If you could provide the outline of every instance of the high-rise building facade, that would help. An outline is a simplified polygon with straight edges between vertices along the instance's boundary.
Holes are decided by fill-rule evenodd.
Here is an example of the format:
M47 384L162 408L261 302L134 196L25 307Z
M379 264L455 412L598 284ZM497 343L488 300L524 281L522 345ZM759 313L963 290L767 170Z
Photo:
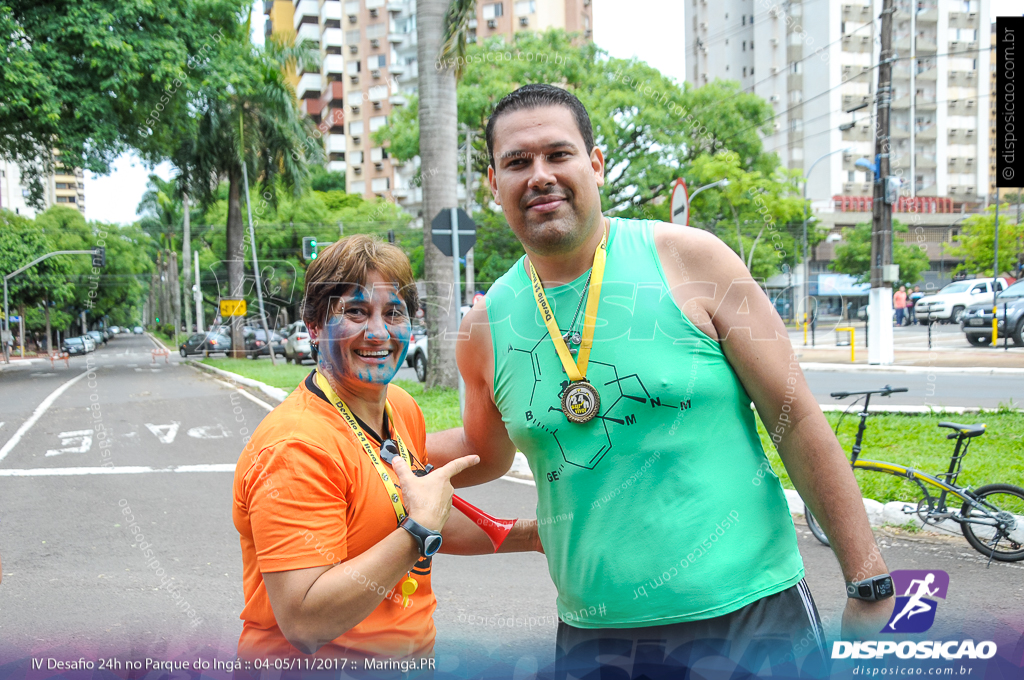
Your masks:
M85 193L84 174L81 170L64 168L58 161L54 174L46 176L43 180L43 211L57 204L78 209L84 216L85 210ZM0 207L33 219L39 211L28 203L29 191L22 183L20 170L15 162L0 159Z
M773 130L765 139L765 149L777 152L785 166L809 172L808 193L817 209L862 204L872 193L872 176L854 165L859 158L873 158L875 150L874 112L882 0L788 0L686 0L686 79L698 87L716 78L737 80L745 90L765 98L774 109ZM986 105L990 55L989 0L895 0L893 45L898 59L893 66L893 93L891 113L892 167L906 180L905 191L927 210L951 210L955 204L983 204L989 185L988 111ZM831 156L814 165L823 154L848 147L849 151Z
M304 112L320 125L328 155L327 169L345 172L347 191L367 197L386 196L416 214L422 199L421 189L415 181L416 163L401 163L389 157L387 149L373 143L371 134L387 124L393 108L407 104L406 95L417 92L419 70L416 35L416 0L265 0L266 36L277 34L315 41L320 47L323 62L319 71L295 74L293 81ZM470 20L470 43L498 36L511 40L516 32L559 28L583 34L587 40L592 36L592 0L504 0L500 2L477 2L477 18Z

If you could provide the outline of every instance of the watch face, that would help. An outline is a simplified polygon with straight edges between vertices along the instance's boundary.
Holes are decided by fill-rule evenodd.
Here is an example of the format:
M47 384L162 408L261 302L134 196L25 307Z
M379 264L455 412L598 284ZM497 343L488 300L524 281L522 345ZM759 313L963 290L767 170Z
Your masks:
M882 579L875 581L875 589L876 595L879 599L888 597L894 593L892 578L887 576Z
M442 542L442 537L439 535L431 535L426 537L424 544L424 556L429 557L436 553L441 546Z

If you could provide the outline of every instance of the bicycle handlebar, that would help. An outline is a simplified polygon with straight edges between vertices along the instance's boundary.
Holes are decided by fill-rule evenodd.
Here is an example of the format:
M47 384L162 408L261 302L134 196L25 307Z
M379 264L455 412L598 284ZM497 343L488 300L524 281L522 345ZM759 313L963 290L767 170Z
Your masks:
M851 392L843 391L830 393L832 397L838 399L842 399L849 396L862 395L868 395L877 394L881 396L888 396L893 393L897 393L908 392L908 388L902 387L894 388L887 384L885 387L879 390L875 390Z

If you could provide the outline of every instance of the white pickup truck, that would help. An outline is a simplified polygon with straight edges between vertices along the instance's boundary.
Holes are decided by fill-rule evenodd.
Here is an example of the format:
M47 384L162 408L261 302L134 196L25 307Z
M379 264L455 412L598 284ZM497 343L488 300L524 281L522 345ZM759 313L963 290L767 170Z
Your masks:
M926 323L930 320L951 323L959 323L966 308L972 304L993 302L993 280L997 292L1006 289L1009 285L1005 279L986 278L966 280L950 283L934 294L925 296L918 301L915 307L915 315L920 323Z

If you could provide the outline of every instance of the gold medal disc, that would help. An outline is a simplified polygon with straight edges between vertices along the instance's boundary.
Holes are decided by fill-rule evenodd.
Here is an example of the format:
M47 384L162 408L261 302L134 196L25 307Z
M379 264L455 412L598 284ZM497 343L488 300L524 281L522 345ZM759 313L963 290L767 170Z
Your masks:
M569 421L577 423L584 423L588 422L598 415L600 407L600 397L596 388L585 380L569 383L562 395L562 411Z

